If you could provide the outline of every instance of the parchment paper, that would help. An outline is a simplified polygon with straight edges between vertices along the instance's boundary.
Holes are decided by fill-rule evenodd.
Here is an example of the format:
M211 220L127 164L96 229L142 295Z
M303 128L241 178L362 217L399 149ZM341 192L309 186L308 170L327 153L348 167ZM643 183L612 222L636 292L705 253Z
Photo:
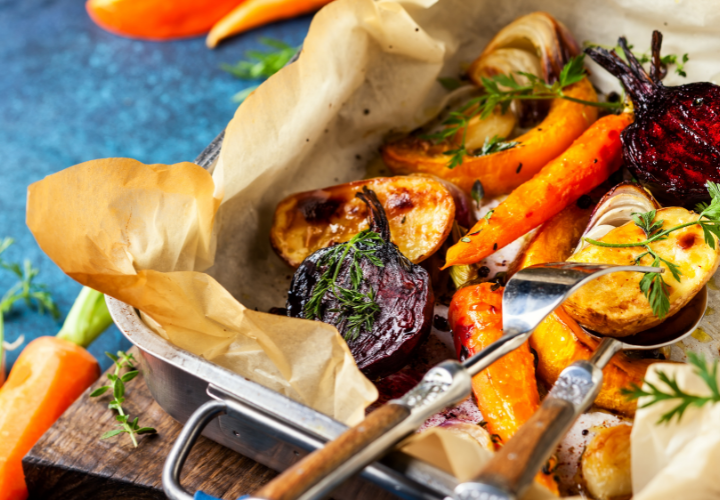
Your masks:
M99 160L77 166L30 186L27 222L44 251L71 277L138 307L157 322L156 330L173 342L348 423L356 422L376 392L357 370L342 339L329 326L269 316L260 312L284 303L291 272L272 252L267 238L275 204L290 193L361 179L384 137L395 132L412 130L437 115L447 94L436 77L459 75L461 66L472 61L495 32L520 15L543 9L564 22L579 40L612 45L622 33L641 51L649 48L651 29L660 28L665 34L664 53L690 53L686 80L670 74L666 84L711 79L720 72L718 45L720 12L713 1L656 0L519 0L515 1L421 0L405 1L337 0L316 14L299 60L272 77L241 105L227 129L221 155L212 178L192 165L142 166L129 160ZM603 90L620 87L605 71L596 68L593 79Z
M673 500L683 498L699 500L720 498L720 482L718 478L718 465L720 461L720 404L708 404L700 408L690 406L679 422L676 418L669 424L656 424L662 415L677 405L676 400L663 402L638 410L631 435L633 484L636 500ZM658 372L665 372L671 379L675 377L682 391L701 396L711 396L711 391L696 373L693 365L663 364L652 365L647 374L647 380L665 391L669 390L658 377ZM642 398L640 406L646 401ZM717 379L720 385L720 375Z

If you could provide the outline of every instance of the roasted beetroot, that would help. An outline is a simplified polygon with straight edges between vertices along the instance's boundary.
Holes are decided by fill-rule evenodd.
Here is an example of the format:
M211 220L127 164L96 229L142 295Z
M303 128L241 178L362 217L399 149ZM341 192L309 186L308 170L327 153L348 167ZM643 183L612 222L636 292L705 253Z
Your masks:
M294 275L288 295L287 316L319 320L334 325L346 340L359 368L371 379L381 378L402 368L430 331L434 304L430 278L426 270L410 262L390 240L390 229L384 210L374 192L366 188L355 195L367 204L371 212L370 229L363 231L347 242L320 249L304 260Z
M707 181L720 182L720 87L707 82L694 83L673 87L665 87L661 81L665 71L660 56L662 37L660 31L653 32L651 68L649 76L631 52L624 37L618 39L628 62L624 62L615 52L596 47L586 49L586 53L600 65L620 80L634 105L635 121L622 132L623 153L626 165L637 178L650 189L657 198L667 204L693 206L696 202L708 199Z

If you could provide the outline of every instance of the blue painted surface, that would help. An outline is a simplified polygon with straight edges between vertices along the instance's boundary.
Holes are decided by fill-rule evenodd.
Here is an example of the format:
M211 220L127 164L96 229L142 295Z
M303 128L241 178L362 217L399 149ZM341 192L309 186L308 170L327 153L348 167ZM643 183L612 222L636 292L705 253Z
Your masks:
M39 280L48 285L65 317L81 286L66 276L42 253L25 224L26 190L28 185L48 175L78 163L97 158L122 156L134 158L146 163L173 163L192 160L226 125L237 107L230 99L237 92L257 82L238 81L218 68L221 63L241 60L248 49L266 49L260 42L262 36L277 38L295 46L301 44L310 23L310 16L271 25L239 36L212 51L205 47L203 38L160 43L124 39L103 31L89 20L82 0L0 0L0 238L11 235L17 242L7 253L8 260L28 259L41 270ZM6 317L6 339L11 342L23 333L28 340L44 335L55 335L61 323L28 310L22 304ZM129 344L113 325L89 348L106 369L110 363L103 352L129 348ZM3 272L0 276L0 295L15 282ZM20 350L8 354L9 369Z

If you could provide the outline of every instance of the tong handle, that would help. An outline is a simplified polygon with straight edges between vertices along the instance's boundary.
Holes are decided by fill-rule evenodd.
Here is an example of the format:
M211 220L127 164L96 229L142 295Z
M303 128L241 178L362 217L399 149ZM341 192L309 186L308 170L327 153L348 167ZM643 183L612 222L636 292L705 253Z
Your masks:
M506 498L516 498L520 496L526 487L532 483L534 477L550 457L561 439L567 430L572 424L576 416L573 404L561 399L547 398L538 410L519 430L507 444L502 447L475 480L511 494Z
M454 499L459 500L486 498L496 500L514 500L520 497L531 483L536 474L550 457L563 437L580 414L587 409L595 398L602 383L602 370L588 361L578 361L563 370L553 388L535 413L495 455L471 482L460 484L455 490Z
M292 500L300 498L334 470L348 464L354 458L363 460L363 466L378 458L373 454L362 453L372 443L408 418L411 412L405 405L389 403L369 414L361 423L345 432L322 448L308 455L278 476L255 493L251 497L268 500ZM377 454L382 454L383 449Z

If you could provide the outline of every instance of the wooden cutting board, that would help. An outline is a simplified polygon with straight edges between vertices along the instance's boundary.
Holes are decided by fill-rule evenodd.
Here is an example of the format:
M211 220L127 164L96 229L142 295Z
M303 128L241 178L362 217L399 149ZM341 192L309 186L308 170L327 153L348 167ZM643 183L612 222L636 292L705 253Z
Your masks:
M107 440L98 439L102 434L114 427L114 414L106 407L110 397L89 398L88 393L107 382L105 374L73 404L22 460L31 499L56 500L68 500L165 499L162 489L161 472L166 457L182 427L162 410L154 400L141 376L127 383L126 403L124 407L132 417L140 416L139 425L155 427L159 434L139 436L139 446L135 449L126 433ZM225 500L233 500L258 488L276 475L274 471L248 458L201 437L193 448L185 465L181 482L190 493L200 490ZM140 357L133 347L135 358Z

